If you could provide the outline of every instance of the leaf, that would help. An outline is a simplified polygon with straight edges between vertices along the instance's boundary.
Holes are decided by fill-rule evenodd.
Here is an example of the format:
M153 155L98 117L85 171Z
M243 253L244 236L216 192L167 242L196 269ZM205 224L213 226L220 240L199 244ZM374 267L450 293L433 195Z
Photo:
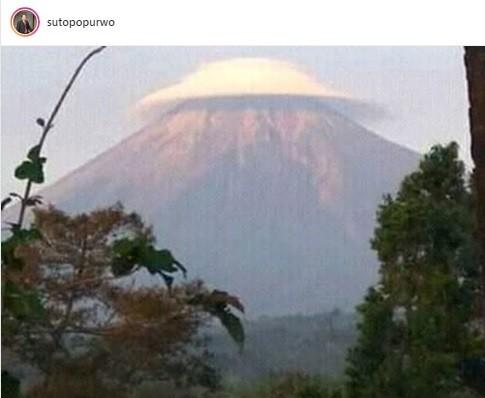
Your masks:
M112 251L113 249L112 271L115 276L123 276L128 274L133 271L134 267L139 263L140 257L140 244L139 240L134 239L123 238L113 242Z
M244 313L245 310L243 305L238 297L231 295L224 291L216 290L215 290L211 293L210 298L210 300L214 302L214 304L227 306L228 305L229 305L237 309L241 312Z
M241 350L243 349L245 340L245 334L243 326L241 320L236 316L230 312L226 310L222 311L219 311L214 314L220 321L229 334L233 340L237 343Z
M135 245L134 246L135 241L127 238L123 238L114 241L112 247L114 254L118 256L122 256L122 257L130 255Z
M165 283L169 291L170 292L173 284L174 278L162 272L160 274L164 280Z
M118 277L125 276L129 274L134 270L135 265L133 262L125 261L127 260L121 257L115 257L112 262L111 267L111 268L113 275Z
M22 259L16 256L16 248L18 247L18 243L14 240L13 236L1 242L1 252L2 266L15 269L22 269L24 264Z
M12 235L7 239L1 242L2 253L1 254L2 262L5 266L10 267L16 269L21 269L23 266L23 260L16 256L16 249L21 245L26 244L32 241L43 238L40 231L34 228L30 229L20 229L17 224L14 224L11 229Z
M39 159L40 152L41 148L40 145L36 145L30 149L28 153L27 158L33 161Z
M141 260L143 264L147 269L152 274L164 272L172 273L177 271L178 269L174 264L177 262L169 250L158 250L153 248L152 246L147 247L143 257Z
M12 230L13 234L13 238L17 241L18 244L25 244L42 238L42 235L39 229L35 228L25 229L21 229L17 228Z
M42 200L40 196L36 195L30 197L25 201L25 205L28 206L35 206L42 203Z
M15 173L15 178L22 180L26 179L30 180L35 183L39 183L39 184L44 182L43 163L45 162L45 158L39 158L34 161L24 161L16 168Z
M39 126L44 127L45 127L45 121L44 119L39 117L39 118L36 119L36 122Z
M187 271L183 265L175 259L170 251L165 249L161 250L155 249L152 244L141 238L131 239L127 238L123 238L113 242L113 252L112 271L114 275L119 276L127 275L133 271L136 266L141 266L146 268L149 273L153 275L158 274L163 278L169 289L173 283L174 278L168 275L181 270L185 276Z
M19 319L32 318L38 318L42 316L44 309L39 296L33 289L25 289L10 281L5 282L4 303L5 308L15 317Z
M241 320L231 312L229 306L236 308L240 311L244 313L244 307L238 298L227 293L226 291L214 290L209 294L203 294L197 295L190 300L191 305L201 306L206 312L219 319L232 338L240 347L242 350L245 340L245 332Z
M32 162L26 161L25 161L15 169L15 176L16 178L21 180L26 179L28 179L32 171Z
M1 209L2 211L5 207L6 206L12 201L12 198L11 197L7 197L1 201Z
M183 274L183 277L186 278L187 276L187 272L188 272L186 268L181 263L174 259L174 263L179 269Z

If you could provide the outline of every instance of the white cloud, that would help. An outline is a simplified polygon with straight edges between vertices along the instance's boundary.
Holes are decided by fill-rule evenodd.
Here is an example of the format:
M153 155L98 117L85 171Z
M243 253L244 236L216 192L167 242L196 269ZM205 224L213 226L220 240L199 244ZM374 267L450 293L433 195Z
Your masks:
M296 95L302 95L338 98L349 98L349 96L325 86L296 65L284 61L262 58L236 58L204 64L193 73L188 75L178 83L154 92L148 95L139 102L138 106L145 109L174 100L189 98L211 97L216 96L277 94Z

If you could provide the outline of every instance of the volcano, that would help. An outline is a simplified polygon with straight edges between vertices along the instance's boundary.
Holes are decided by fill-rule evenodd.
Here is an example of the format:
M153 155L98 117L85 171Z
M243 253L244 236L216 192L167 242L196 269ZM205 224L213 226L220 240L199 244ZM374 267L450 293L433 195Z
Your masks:
M325 86L299 67L284 61L260 58L237 58L206 64L177 83L147 95L136 106L141 115L151 114L152 119L138 132L41 192L46 200L69 212L87 211L121 202L127 209L139 212L153 227L159 246L167 247L187 266L192 277L200 277L210 284L240 296L251 315L266 314L312 313L338 307L349 310L361 299L367 287L376 280L377 260L369 245L375 223L375 212L384 194L395 191L403 176L415 168L419 158L417 153L383 139L355 122L358 101L350 95Z
M349 309L359 301L367 288L376 279L377 261L369 243L375 223L375 211L384 194L395 191L403 176L417 166L418 154L386 140L367 130L330 106L324 98L311 95L247 94L198 97L181 99L149 125L43 191L41 195L61 209L71 212L86 211L120 201L129 210L136 210L153 226L159 245L169 248L187 266L192 277L200 277L210 284L228 290L242 298L251 315L264 314L309 313L336 307Z

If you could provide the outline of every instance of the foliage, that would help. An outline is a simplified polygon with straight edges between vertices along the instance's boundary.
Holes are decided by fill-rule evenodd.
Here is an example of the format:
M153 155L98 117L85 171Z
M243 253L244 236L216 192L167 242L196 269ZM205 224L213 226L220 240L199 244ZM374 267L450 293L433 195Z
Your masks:
M27 157L15 170L15 178L26 181L25 191L23 195L12 193L1 201L1 211L14 200L18 200L20 204L19 216L17 223L10 223L10 237L2 242L2 325L5 331L11 332L9 327L5 328L4 320L8 320L10 327L13 319L25 320L30 318L38 319L43 310L36 288L32 286L27 289L9 276L11 271L17 272L23 267L23 263L17 252L22 246L32 240L40 239L40 233L34 229L23 229L23 222L27 208L39 205L43 201L40 196L31 194L32 184L40 184L44 182L44 165L47 159L40 154L48 133L53 126L53 122L73 84L88 61L95 55L103 51L105 47L101 46L89 52L75 70L49 117L47 122L42 118L37 118L36 122L42 131L38 144L29 149ZM13 378L6 372L2 372L2 384L11 385ZM8 390L3 396L14 398L18 395L16 391Z
M43 383L36 385L26 393L25 398L57 398L61 397L80 398L97 398L105 396L111 396L115 395L118 398L127 398L127 395L116 386L111 385L105 381L100 379L95 373L90 372L94 369L87 367L80 367L70 363L70 366L57 370Z
M193 305L200 306L205 311L220 320L221 323L233 339L239 346L242 351L245 340L245 332L240 319L231 312L231 308L234 308L244 313L244 307L238 298L227 293L226 291L214 290L208 294L199 294L193 297L189 302Z
M214 398L312 398L342 398L343 394L342 389L336 382L315 376L310 376L302 373L294 372L289 372L269 377L249 384L238 384L227 387L225 391L214 395Z
M42 131L38 144L29 149L26 158L15 170L15 178L26 181L25 194L11 193L1 201L2 210L16 199L19 205L18 221L10 224L10 236L2 242L2 325L8 349L30 364L35 364L46 376L44 382L33 391L31 396L68 396L75 385L83 386L85 396L98 396L110 393L106 381L125 388L146 379L163 380L168 377L178 383L215 386L219 378L207 363L208 353L204 348L205 342L199 334L200 328L212 317L218 318L241 348L244 342L244 332L241 321L231 310L245 311L238 298L220 290L209 291L198 281L173 287L175 273L182 272L185 278L187 270L167 249L157 249L150 231L136 214L126 214L121 205L71 217L51 207L46 210L34 209L34 225L28 228L23 227L26 210L42 203L42 197L31 194L32 185L44 183L44 166L47 159L41 155L46 138L66 97L86 63L95 55L104 50L104 46L92 50L78 65L48 119L37 118L36 123ZM6 372L1 372L5 396L14 398L18 395L17 380ZM165 283L141 288L136 278L142 270L153 276L159 275Z
M417 171L405 178L396 197L386 196L377 214L378 225L372 243L381 263L379 284L369 290L364 303L358 308L361 318L358 344L348 353L349 398L384 397L388 396L418 398L430 396L444 398L465 391L459 365L464 359L485 354L483 342L475 332L473 325L473 297L477 289L478 263L473 238L472 195L465 182L465 167L458 157L458 146L453 143L445 147L435 146L422 160Z
M45 157L40 156L41 145L36 145L30 149L27 155L28 160L23 161L15 170L15 177L20 180L29 180L35 183L40 184L44 182L44 175L43 166L46 161Z
M297 374L289 374L275 381L271 384L268 398L340 398L341 396L340 392L326 386L318 379L314 377L311 377L296 373Z
M25 361L34 364L48 376L47 383L55 383L52 378L64 369L82 365L86 368L122 386L135 385L147 380L175 380L181 384L198 384L215 388L219 379L208 363L208 354L199 331L212 317L222 313L234 317L238 322L237 326L224 324L232 335L242 344L240 321L230 310L229 305L243 311L241 303L234 297L222 291L208 291L200 281L173 286L171 282L165 286L166 277L185 269L171 254L159 256L159 253L171 253L155 249L151 230L145 227L138 215L126 213L120 205L86 214L70 216L52 207L34 210L33 228L41 232L42 238L23 245L19 256L24 266L9 274L7 281L30 290L36 289L42 310L42 316L5 317L4 322L12 331L5 339L9 348ZM159 284L142 287L138 278L143 278L143 269L148 275L163 272L165 276ZM119 274L117 266L121 263L133 262L131 269ZM142 247L144 251L120 250L120 247ZM145 253L155 253L155 260ZM148 264L141 261L148 258Z

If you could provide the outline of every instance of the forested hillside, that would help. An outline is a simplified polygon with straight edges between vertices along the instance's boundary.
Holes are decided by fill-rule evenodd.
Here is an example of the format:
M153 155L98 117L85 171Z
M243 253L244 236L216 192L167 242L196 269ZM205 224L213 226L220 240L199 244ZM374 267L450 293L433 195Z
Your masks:
M274 374L289 372L302 372L314 375L324 375L330 377L342 377L344 368L347 350L355 342L356 336L354 315L335 310L331 312L312 315L298 315L278 317L262 317L256 320L245 322L246 336L245 350L240 354L224 333L215 333L209 346L214 354L214 362L217 368L221 369L223 377L232 380L254 380Z

